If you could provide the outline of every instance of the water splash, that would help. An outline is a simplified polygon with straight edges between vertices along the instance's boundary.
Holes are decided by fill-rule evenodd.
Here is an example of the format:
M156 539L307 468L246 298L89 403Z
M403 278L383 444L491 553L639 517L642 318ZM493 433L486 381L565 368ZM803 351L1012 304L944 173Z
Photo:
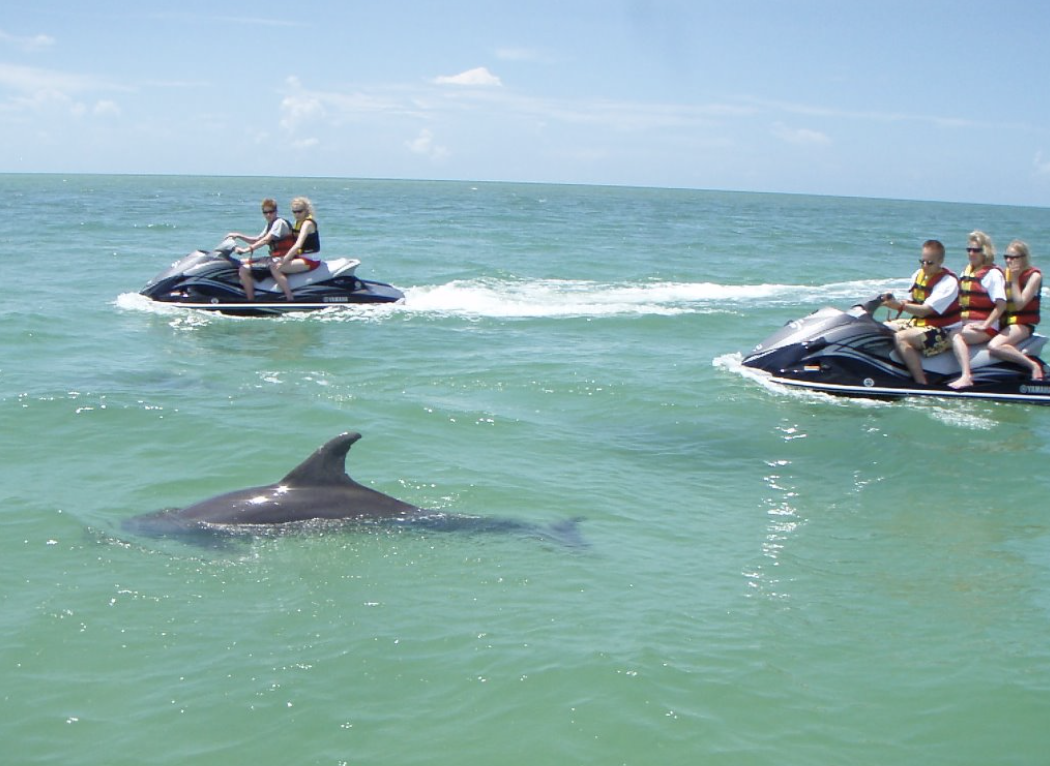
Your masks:
M379 321L394 315L450 316L470 319L593 318L624 316L669 316L742 311L765 307L798 306L804 309L822 305L848 303L865 298L890 288L885 282L868 280L818 285L776 284L731 285L708 282L680 282L666 281L605 283L596 281L548 279L539 280L505 279L484 277L404 288L405 300L399 304L339 306L308 314L288 314L285 319L311 319L319 316L325 321ZM145 311L167 315L194 311L159 304L133 292L117 296L115 305L123 310Z

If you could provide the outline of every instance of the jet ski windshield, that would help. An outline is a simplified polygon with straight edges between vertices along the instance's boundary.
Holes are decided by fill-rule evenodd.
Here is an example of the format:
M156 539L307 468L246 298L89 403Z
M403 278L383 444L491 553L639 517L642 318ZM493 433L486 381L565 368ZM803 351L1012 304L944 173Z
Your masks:
M760 356L782 347L794 345L822 335L836 327L850 325L867 317L870 321L870 315L861 310L860 316L832 307L825 307L803 318L789 321L779 330L754 347L748 357Z

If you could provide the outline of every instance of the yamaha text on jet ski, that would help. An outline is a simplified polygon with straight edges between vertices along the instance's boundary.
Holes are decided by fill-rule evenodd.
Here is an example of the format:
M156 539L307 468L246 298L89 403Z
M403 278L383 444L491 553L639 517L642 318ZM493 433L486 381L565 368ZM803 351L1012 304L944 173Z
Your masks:
M929 396L1043 404L1050 404L1050 370L1038 356L1047 338L1035 333L1017 347L1040 364L1044 372L1044 380L1032 380L1031 370L992 357L985 346L970 347L974 386L959 390L950 389L947 384L959 377L961 370L951 350L922 360L929 385L916 384L894 347L892 328L874 318L873 314L887 296L880 296L845 311L831 307L825 307L803 318L791 321L755 347L743 360L743 365L760 371L779 384L839 395L883 399Z
M152 279L139 293L154 300L180 307L209 310L238 315L262 315L323 309L338 305L397 302L404 299L403 293L389 284L361 279L353 273L361 261L348 258L325 260L315 270L287 275L294 299L289 302L270 274L255 282L255 300L249 302L238 276L239 260L233 256L235 245L234 240L226 239L216 249L209 251L198 250L186 256Z

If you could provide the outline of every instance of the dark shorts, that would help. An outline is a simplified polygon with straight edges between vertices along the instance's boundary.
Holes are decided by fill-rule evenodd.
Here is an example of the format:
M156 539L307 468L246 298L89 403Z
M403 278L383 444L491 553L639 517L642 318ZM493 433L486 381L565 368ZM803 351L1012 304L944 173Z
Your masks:
M921 353L926 357L935 356L944 352L951 348L951 342L949 334L945 329L937 327L926 327L923 332Z
M900 317L885 323L896 331L913 328L922 330L921 339L921 352L923 356L935 356L946 351L951 348L951 340L949 332L940 327L915 327L913 318Z

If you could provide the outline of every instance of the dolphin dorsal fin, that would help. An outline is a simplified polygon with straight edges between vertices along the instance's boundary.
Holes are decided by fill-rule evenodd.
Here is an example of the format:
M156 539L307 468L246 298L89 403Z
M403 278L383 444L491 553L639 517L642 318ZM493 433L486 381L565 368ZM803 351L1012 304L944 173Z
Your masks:
M349 485L357 484L348 475L345 468L346 455L353 444L361 438L361 433L347 432L333 438L320 447L311 455L283 478L280 483L288 486Z

